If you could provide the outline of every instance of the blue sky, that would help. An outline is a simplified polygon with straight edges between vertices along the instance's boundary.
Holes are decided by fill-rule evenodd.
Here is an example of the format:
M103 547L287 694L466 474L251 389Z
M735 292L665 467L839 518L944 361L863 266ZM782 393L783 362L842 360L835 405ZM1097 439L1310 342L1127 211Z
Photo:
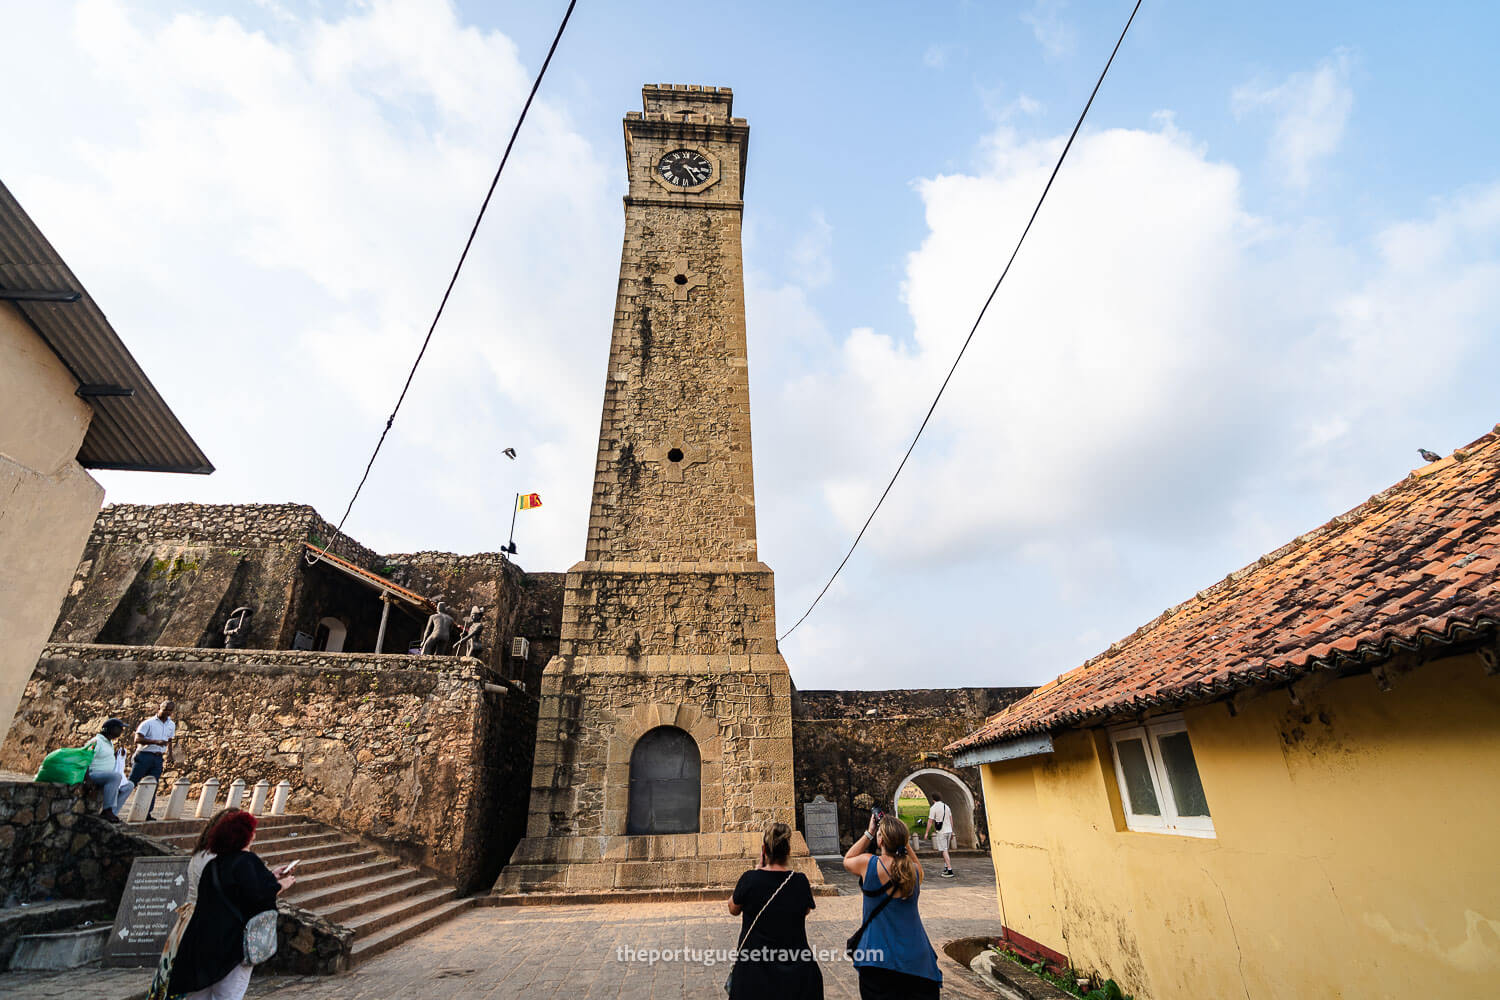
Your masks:
M1500 283L1500 174L1491 53L1500 15L1489 5L1262 4L1256 7L1146 2L1049 202L904 479L828 599L782 649L802 688L1038 683L1072 667L1171 605L1407 474L1421 446L1446 453L1494 425ZM443 325L348 529L377 550L493 550L503 543L513 491L541 492L547 505L517 526L523 566L559 570L580 559L623 217L622 119L647 81L729 85L752 128L745 243L761 557L776 570L783 628L821 587L890 473L1017 234L1129 8L1115 3L702 5L672 9L581 2ZM20 45L0 68L0 86L24 95L0 144L0 174L64 254L220 470L210 478L103 474L110 501L306 501L336 519L395 395L563 5L453 4L438 0L361 4L14 3L0 3Z

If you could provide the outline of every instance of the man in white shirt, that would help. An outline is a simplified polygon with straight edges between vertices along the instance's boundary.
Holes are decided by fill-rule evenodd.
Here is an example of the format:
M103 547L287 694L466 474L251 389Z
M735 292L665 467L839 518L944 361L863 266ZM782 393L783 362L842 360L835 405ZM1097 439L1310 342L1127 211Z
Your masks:
M154 776L160 785L165 764L171 763L171 741L175 737L176 723L170 718L176 706L171 700L163 701L158 714L143 721L137 728L134 739L136 748L130 780L137 787L145 776ZM147 820L153 820L155 792L147 808Z
M930 796L931 804L926 822L927 834L931 839L933 848L942 852L944 867L941 876L947 878L954 878L955 874L952 869L949 851L953 839L952 822L952 809L942 802L940 794L934 793Z

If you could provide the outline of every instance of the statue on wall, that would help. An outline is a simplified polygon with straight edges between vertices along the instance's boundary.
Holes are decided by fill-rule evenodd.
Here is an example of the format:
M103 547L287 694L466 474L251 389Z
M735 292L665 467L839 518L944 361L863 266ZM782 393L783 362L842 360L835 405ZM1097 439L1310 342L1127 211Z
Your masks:
M449 655L451 646L454 619L447 611L447 605L439 600L436 606L436 612L429 617L423 634L420 655Z
M235 649L246 648L249 636L249 619L253 612L253 608L241 606L233 610L223 626L224 644L225 649Z
M458 640L454 645L454 655L480 658L483 653L483 647L479 638L483 625L482 617L483 613L483 608L479 606L473 606Z

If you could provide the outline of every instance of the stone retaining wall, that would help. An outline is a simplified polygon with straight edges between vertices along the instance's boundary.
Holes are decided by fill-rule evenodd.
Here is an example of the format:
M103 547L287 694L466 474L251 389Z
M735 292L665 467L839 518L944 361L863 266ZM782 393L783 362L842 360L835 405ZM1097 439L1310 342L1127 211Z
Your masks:
M6 906L49 899L104 899L116 904L121 896L134 856L172 854L166 844L127 832L99 817L100 801L98 789L90 783L72 786L54 783L0 782L0 881Z
M474 659L252 650L220 650L56 644L46 647L0 755L0 768L33 772L48 750L82 743L109 716L120 716L133 728L165 697L178 704L179 733L167 784L185 776L196 786L213 776L225 787L232 779L291 781L293 810L369 839L407 861L467 888L490 883L524 831L537 702ZM505 687L503 697L485 686Z

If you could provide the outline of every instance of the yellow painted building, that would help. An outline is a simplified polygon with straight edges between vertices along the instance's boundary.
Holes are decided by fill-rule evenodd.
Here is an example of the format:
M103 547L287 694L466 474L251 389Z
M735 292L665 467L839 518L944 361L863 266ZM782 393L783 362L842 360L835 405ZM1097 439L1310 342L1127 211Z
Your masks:
M1500 675L1496 641L1500 609L1500 436L1493 432L1161 616L1104 654L1021 700L951 748L960 763L980 763L1002 922L1016 945L1113 978L1139 1000L1187 998L1455 998L1493 995L1500 975Z
M86 470L92 468L209 473L211 465L157 393L90 296L4 185L0 185L0 740L4 736L58 614L103 499L104 491Z

